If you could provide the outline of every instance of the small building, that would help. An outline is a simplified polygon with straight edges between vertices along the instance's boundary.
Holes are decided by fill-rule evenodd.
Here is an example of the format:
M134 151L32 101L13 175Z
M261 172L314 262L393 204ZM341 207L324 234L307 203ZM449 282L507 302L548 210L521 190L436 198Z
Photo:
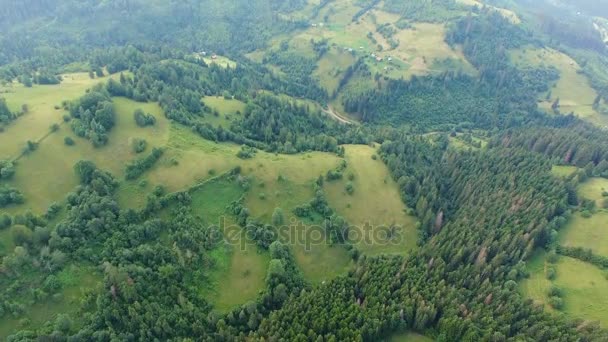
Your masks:
M312 23L312 27L317 27L318 25L316 23Z
M324 27L324 23L319 23L320 28L321 27Z
M382 57L378 56L377 55L376 60L378 62L380 62L384 59Z
M387 61L388 59L388 61L392 61L392 57L388 57Z
M215 54L214 54L211 56L212 60L215 60L219 57Z

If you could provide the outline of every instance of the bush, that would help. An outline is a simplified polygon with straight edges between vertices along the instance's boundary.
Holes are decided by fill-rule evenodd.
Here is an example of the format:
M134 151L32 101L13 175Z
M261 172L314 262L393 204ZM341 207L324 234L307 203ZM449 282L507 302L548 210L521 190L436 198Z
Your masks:
M132 180L137 178L150 168L160 159L164 152L162 149L154 148L150 154L144 158L139 160L134 161L126 166L125 178L128 180Z
M8 160L0 160L0 179L6 180L10 179L14 176L15 172L15 168L13 162Z
M562 309L564 304L562 298L554 296L555 297L550 297L549 302L550 306L557 310L561 310Z
M561 298L563 294L562 290L558 287L553 285L548 289L547 294L550 297L559 297Z
M69 136L64 138L64 144L68 146L72 146L75 145L75 141L70 137Z
M136 109L134 113L134 119L137 125L141 127L151 126L155 125L156 121L155 117L152 115L148 113L144 113L144 111L140 109Z
M545 273L546 279L550 280L554 280L556 278L557 274L555 267L551 266L548 266Z
M592 213L588 210L584 210L581 212L581 216L584 218L588 218L592 217Z
M355 191L354 186L352 182L348 182L346 185L346 189L345 187L346 192L350 195L352 195L354 192Z
M246 146L242 146L240 151L237 153L237 157L241 159L250 159L254 157L256 153L256 149L252 147Z
M147 142L145 139L135 138L132 142L132 148L133 152L138 154L143 152L146 150L147 146Z

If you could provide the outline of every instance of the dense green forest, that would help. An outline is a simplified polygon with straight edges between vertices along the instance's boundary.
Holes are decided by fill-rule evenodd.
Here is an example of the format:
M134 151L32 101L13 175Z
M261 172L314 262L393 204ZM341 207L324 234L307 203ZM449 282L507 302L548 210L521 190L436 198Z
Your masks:
M608 51L599 24L608 23L602 2L503 0L473 1L308 1L304 0L158 1L27 0L0 5L0 338L9 341L383 341L402 333L416 333L438 341L608 341L605 323L570 313L576 294L553 286L546 295L551 302L545 307L522 292L520 285L534 277L529 264L541 253L549 254L546 279L565 276L556 270L557 257L581 261L606 273L608 257L601 249L566 244L561 236L574 217L602 218L608 208L608 189L599 184L591 195L579 189L591 180L601 183L608 179L608 73L595 72L608 64ZM377 201L386 217L390 194L367 196L379 183L391 188L400 200L396 212L375 229L392 243L410 228L416 241L399 252L370 254L357 238L359 221L378 222L356 211L358 198L370 208ZM296 229L320 234L322 242L307 250L290 239ZM314 278L308 264L334 265L343 259L341 271ZM254 293L249 298L221 306L226 297L242 297L240 292ZM564 96L563 88L587 91L578 99ZM365 162L349 148L353 145L366 146ZM541 63L523 63L521 56L541 59ZM432 33L438 47L423 46ZM260 273L247 267L260 259ZM547 57L547 53L564 59L560 65ZM361 169L369 164L386 173ZM237 286L228 282L236 274Z

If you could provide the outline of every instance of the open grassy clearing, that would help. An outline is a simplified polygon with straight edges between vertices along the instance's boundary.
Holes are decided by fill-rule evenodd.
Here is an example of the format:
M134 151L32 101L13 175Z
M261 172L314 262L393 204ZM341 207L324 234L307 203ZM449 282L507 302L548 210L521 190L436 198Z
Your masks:
M480 9L484 7L489 8L500 13L501 15L515 24L520 24L521 20L517 14L509 9L501 8L486 4L484 2L476 0L455 0L458 2L472 7L476 6Z
M551 171L555 176L560 177L567 177L578 171L578 169L576 166L562 165L554 165Z
M420 334L411 332L406 332L408 333L403 333L395 335L391 337L386 341L388 342L431 342L434 340L430 338Z
M214 64L220 67L225 68L236 68L237 64L237 63L224 56L216 56L215 58L211 57L204 57L203 60L207 65L210 65Z
M327 182L326 187L329 204L353 226L362 238L355 241L358 248L366 254L373 255L385 253L405 254L416 247L417 233L415 226L416 219L405 213L406 207L402 201L399 193L397 184L393 181L386 166L380 159L375 160L371 158L377 153L376 149L366 145L349 145L345 147L346 152L345 157L348 163L342 180ZM392 239L384 238L388 228L392 225L397 226L399 235ZM348 182L352 182L355 190L350 196L345 189ZM348 180L350 173L354 176L353 181Z
M109 141L107 145L100 148L94 148L89 140L75 137L68 124L63 124L58 131L51 134L42 142L37 150L25 156L19 160L15 177L9 184L23 192L27 202L20 206L6 208L10 213L21 212L28 208L37 213L43 213L51 203L62 201L68 193L74 189L78 182L73 170L73 165L80 160L85 159L93 161L101 168L109 171L121 179L126 162L138 157L132 150L132 142L134 138L142 138L146 140L149 148L163 146L168 139L169 123L158 104L152 103L139 103L123 98L113 98L117 114L115 126L109 134ZM140 108L156 117L157 121L155 126L143 128L137 126L133 118L133 113L136 108ZM63 139L67 136L72 137L77 143L73 146L66 146ZM119 198L128 204L132 197ZM124 186L129 187L127 182Z
M438 62L448 59L452 61L448 67L459 69L473 74L474 69L467 61L461 51L453 49L445 43L445 27L439 24L421 23L414 24L412 29L400 29L393 25L396 32L392 37L399 45L393 49L390 44L377 30L377 24L394 23L399 20L398 16L378 10L374 10L361 17L359 21L355 23L350 22L344 26L340 24L330 24L324 27L309 28L310 35L325 38L341 47L351 48L360 55L364 56L373 73L377 72L392 78L408 78L414 75L425 75L430 73L444 71L446 66ZM372 52L376 56L381 57L383 61L378 61L371 56ZM371 33L375 43L367 36ZM378 45L382 46L381 51L378 50Z
M551 309L547 303L548 299L547 292L552 285L559 287L563 292L564 307L562 311L570 317L598 321L604 327L608 325L608 280L604 271L590 264L568 257L560 257L556 265L557 277L552 281L545 278L546 258L546 253L540 251L531 261L528 266L530 277L521 282L522 294L540 303L546 304L545 307L556 314L558 311Z
M245 205L250 209L251 215L269 224L274 209L278 207L284 210L286 225L294 238L298 232L304 232L305 237L321 232L322 228L296 218L292 211L297 206L308 202L313 196L313 182L319 176L336 167L339 161L338 156L318 152L289 156L269 154L258 152L257 156L243 166L243 174L252 176L252 187L245 199ZM351 264L351 259L347 251L342 246L330 246L323 237L320 242L307 247L308 239L294 239L289 242L297 262L308 281L317 282L327 280L345 272Z
M241 167L243 176L252 176L251 188L246 197L245 204L252 216L268 223L275 208L280 207L284 210L287 223L294 219L291 209L310 200L313 196L312 182L320 175L337 166L339 161L337 156L327 153L314 152L295 155L277 155L259 151L253 159L241 160L235 156L241 147L235 144L215 143L202 139L186 128L172 125L167 151L164 158L177 159L178 165L163 163L149 172L147 178L151 185L162 184L169 191L183 190L194 184L227 171L237 166ZM323 243L308 252L303 245L293 246L294 255L307 278L312 281L322 281L344 272L350 264L350 257L343 247L331 247Z
M255 300L260 291L264 288L268 264L270 260L269 254L260 252L255 244L248 242L235 246L230 246L226 245L219 247L216 251L212 252L212 258L215 263L215 267L210 277L208 286L203 289L202 293L214 306L219 312L226 312L250 301Z
M450 146L456 149L470 149L477 150L481 148L485 148L487 145L487 140L478 137L473 135L470 135L471 140L469 141L465 138L465 134L461 133L457 133L455 137L449 136L449 142Z
M87 89L98 83L106 81L109 77L91 79L87 73L62 74L63 80L59 85L38 85L28 88L19 83L15 82L6 86L0 86L0 97L5 98L10 109L14 112L19 112L25 103L28 107L28 112L6 127L5 132L0 133L0 159L9 159L17 157L24 149L27 140L37 141L47 134L52 124L62 122L62 116L67 113L61 108L56 110L54 106L60 106L63 101L76 99L83 95Z
M241 101L234 99L226 99L220 96L207 96L203 98L203 103L215 112L211 114L206 114L204 121L214 126L221 126L225 128L229 127L233 119L244 112L246 104Z
M603 192L608 192L608 179L596 177L587 180L583 183L579 185L578 190L578 196L588 199L596 201L596 207L601 208L603 200L608 197L601 196Z
M446 31L445 26L439 24L421 23L415 23L413 29L401 30L395 34L394 38L401 44L393 51L387 52L395 57L411 64L409 75L423 75L435 72L441 72L446 69L438 62L442 60L450 59L454 65L456 65L464 72L473 73L476 71L467 61L462 52L458 49L452 49L444 40Z
M202 290L202 294L221 312L227 311L250 300L254 300L265 284L266 269L269 261L269 253L261 253L253 242L244 241L244 237L231 235L230 241L234 244L224 244L211 253L215 266L210 276L210 282ZM209 226L213 224L233 232L236 225L232 218L225 213L228 205L242 196L244 191L236 182L223 179L210 181L192 193L192 206L193 213Z
M581 247L592 250L596 254L608 257L608 212L601 211L588 218L581 217L580 213L575 213L566 227L564 227L563 232L560 236L560 244L569 247Z
M573 112L582 118L589 121L602 126L608 125L608 116L599 113L593 109L593 103L597 95L595 91L591 86L589 81L583 74L579 73L582 69L574 60L565 54L556 50L550 49L540 49L532 47L527 47L522 49L511 51L511 58L517 65L543 67L554 66L560 71L560 78L550 89L550 94L546 93L539 95L540 102L539 106L548 112L552 113L551 107L555 100L559 98L560 102L560 112L566 114Z
M81 306L81 301L85 293L91 291L100 291L102 286L102 276L91 267L73 265L67 267L56 276L62 285L61 289L57 295L35 302L29 293L27 299L31 304L25 306L25 314L18 319L7 317L0 321L0 339L4 339L8 336L20 330L38 328L48 321L54 321L58 314L68 314L73 321L75 326L79 326L82 322L83 316L78 312Z
M344 76L345 71L357 61L353 54L346 50L337 48L331 48L318 62L318 66L315 71L315 75L319 80L320 85L330 94L332 94L338 89L340 81Z

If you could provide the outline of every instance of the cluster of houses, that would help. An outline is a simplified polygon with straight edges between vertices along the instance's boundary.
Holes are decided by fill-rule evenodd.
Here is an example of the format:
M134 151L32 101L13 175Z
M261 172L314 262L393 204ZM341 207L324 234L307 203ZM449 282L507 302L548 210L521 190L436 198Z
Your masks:
M206 51L202 51L197 54L201 57L205 57L207 56L207 52ZM211 57L212 60L215 60L219 57L215 54L212 54Z

